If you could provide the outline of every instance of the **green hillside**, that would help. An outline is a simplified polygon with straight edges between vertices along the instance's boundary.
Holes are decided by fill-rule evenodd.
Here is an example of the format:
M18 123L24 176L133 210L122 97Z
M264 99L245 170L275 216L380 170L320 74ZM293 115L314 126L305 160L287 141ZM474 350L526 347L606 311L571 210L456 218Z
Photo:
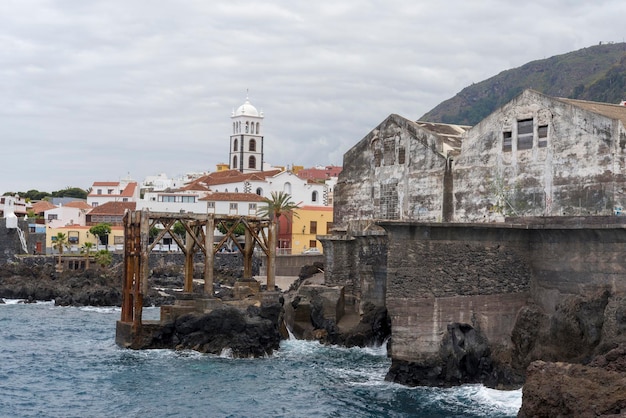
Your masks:
M504 71L493 77L465 88L451 99L446 100L424 115L419 119L425 121L470 125L474 125L502 105L509 101L525 89L530 88L551 96L614 103L626 100L626 43L615 43L595 46L541 60L533 61L518 68Z

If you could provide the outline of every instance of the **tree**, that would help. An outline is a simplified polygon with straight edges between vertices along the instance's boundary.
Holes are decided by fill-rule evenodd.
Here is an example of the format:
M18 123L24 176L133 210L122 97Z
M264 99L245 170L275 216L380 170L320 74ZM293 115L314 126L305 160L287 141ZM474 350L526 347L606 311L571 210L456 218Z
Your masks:
M279 192L271 192L271 198L263 198L263 202L266 206L261 206L258 211L259 216L265 217L269 217L271 221L278 223L281 216L291 213L294 217L299 217L297 213L292 212L299 207L299 206L291 201L291 196L287 193L281 191Z
M94 243L90 242L85 242L82 247L81 251L85 254L85 259L86 263L85 265L85 269L88 270L90 266L90 254L94 246Z
M267 264L267 291L274 291L275 287L275 268L276 248L278 233L278 228L280 217L284 215L291 214L296 217L299 215L293 211L299 206L291 201L291 196L284 192L272 192L270 198L263 198L264 205L260 207L257 213L261 216L269 217L270 221L268 240L269 251Z
M55 248L58 252L58 266L59 270L62 269L62 262L61 260L64 248L66 248L68 244L67 238L66 234L62 233L63 232L58 232L56 236L53 237L53 248Z
M106 268L108 266L112 263L112 257L111 253L107 250L101 250L96 253L95 254L95 260L98 265L102 268Z
M98 237L100 243L108 247L108 238L105 242L104 237L108 236L111 232L111 225L108 223L99 223L99 224L92 226L89 230L90 233Z

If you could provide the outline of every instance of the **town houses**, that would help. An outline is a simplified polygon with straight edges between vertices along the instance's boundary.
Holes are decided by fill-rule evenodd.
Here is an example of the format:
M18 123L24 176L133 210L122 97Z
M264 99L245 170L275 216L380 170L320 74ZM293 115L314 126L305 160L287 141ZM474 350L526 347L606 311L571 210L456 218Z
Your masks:
M264 198L271 198L272 193L285 192L298 207L294 214L280 221L278 246L281 254L297 254L307 251L322 252L322 246L315 236L331 233L333 212L332 205L334 187L342 167L328 166L306 168L302 166L273 166L265 161L263 115L246 97L245 102L231 113L232 130L224 148L228 163L217 164L215 172L189 173L172 179L163 173L149 176L140 182L127 176L119 180L97 179L91 184L86 200L28 202L18 197L2 197L2 205L7 198L14 202L14 213L19 217L25 217L30 212L29 233L40 235L30 253L55 253L55 237L61 232L68 240L67 252L80 252L86 242L91 242L97 249L122 250L124 239L122 219L126 211L143 210L158 212L256 216ZM95 236L89 232L92 227L104 223L109 224L111 231L105 236ZM165 236L165 245L158 245L156 249L178 250Z

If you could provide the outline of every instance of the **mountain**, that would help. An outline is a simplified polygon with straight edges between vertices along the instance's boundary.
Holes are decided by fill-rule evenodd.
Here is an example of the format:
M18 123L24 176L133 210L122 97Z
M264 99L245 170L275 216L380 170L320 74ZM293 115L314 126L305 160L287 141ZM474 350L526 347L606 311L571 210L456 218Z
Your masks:
M533 61L514 69L504 71L493 77L465 88L452 98L441 103L419 119L423 121L470 125L474 125L499 107L505 104L524 90L530 88L551 96L612 103L617 104L626 99L626 43L602 44L541 60Z

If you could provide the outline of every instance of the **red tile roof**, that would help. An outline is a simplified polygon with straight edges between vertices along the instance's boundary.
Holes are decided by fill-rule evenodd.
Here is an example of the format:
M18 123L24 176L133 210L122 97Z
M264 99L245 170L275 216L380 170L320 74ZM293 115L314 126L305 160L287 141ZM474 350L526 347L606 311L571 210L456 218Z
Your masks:
M92 206L91 206L84 201L80 200L76 200L78 201L72 201L65 204L64 207L69 207L81 209L92 209Z
M34 203L32 206L32 210L35 214L39 214L51 209L58 208L50 202L46 201L41 201Z
M209 194L205 197L198 199L201 201L240 201L255 202L259 202L263 201L263 197L253 193L245 193L223 192L215 192Z
M206 187L208 186L226 184L247 181L263 181L267 177L271 177L278 174L282 171L278 169L274 170L251 173L242 173L237 170L227 170L211 173L205 176L199 178L188 184L186 187L193 185L201 185Z
M89 215L123 215L126 210L134 211L136 207L136 202L107 202L93 208L89 213Z

